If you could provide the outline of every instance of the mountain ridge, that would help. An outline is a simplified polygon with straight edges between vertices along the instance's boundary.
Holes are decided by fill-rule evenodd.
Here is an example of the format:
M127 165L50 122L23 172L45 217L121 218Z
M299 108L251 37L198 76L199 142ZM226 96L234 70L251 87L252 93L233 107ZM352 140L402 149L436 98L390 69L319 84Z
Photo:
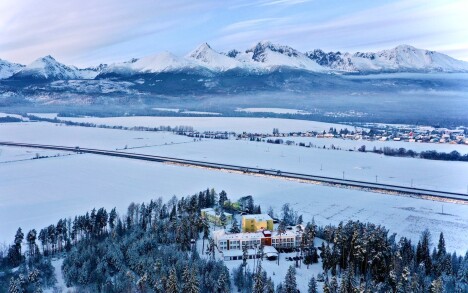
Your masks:
M122 77L143 74L155 74L173 72L180 72L199 73L200 75L217 74L233 71L241 72L245 74L265 74L285 68L295 70L303 70L316 73L359 74L395 72L468 72L468 62L455 59L447 55L434 51L419 49L409 45L400 45L394 48L375 52L326 52L320 49L305 52L301 52L291 47L277 44L267 41L260 41L255 46L243 51L233 49L227 53L222 53L215 50L207 43L203 43L183 57L178 56L166 51L139 58L134 58L128 61L109 64L102 64L92 67L82 69L61 63L49 55L39 58L27 65L16 64L0 59L0 79L65 80L95 79L120 76Z

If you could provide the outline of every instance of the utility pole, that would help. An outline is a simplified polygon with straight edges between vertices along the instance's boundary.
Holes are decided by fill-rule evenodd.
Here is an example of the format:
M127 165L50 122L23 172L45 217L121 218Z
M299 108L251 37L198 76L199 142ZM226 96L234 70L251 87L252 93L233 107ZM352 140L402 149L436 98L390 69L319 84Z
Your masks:
M343 170L343 181L345 178L345 172Z
M411 179L411 187L413 187L413 179Z
M376 177L376 183L378 183L378 176L376 174L375 179Z

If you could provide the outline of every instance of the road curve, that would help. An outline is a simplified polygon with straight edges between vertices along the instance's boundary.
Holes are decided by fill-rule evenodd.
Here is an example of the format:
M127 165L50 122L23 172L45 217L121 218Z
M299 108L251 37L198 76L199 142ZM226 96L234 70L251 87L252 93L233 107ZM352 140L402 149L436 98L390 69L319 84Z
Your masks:
M10 142L0 142L0 145L9 146L34 148L56 150L76 152L118 157L166 163L181 164L180 165L201 167L213 169L242 172L248 174L254 174L275 177L326 184L333 186L358 188L376 192L396 194L421 197L430 199L449 200L468 203L468 194L437 190L425 189L403 186L352 180L308 174L287 172L276 170L250 167L202 161L182 159L178 158L150 155L117 151L75 147L37 144Z

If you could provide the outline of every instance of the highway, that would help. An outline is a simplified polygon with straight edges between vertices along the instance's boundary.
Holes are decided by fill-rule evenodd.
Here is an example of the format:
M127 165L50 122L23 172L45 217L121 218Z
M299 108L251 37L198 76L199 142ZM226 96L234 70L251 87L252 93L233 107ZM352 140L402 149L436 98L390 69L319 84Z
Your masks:
M412 196L441 200L468 203L468 194L436 190L424 189L405 186L378 183L345 179L330 177L299 173L287 172L278 170L248 167L235 165L183 159L177 158L117 151L65 146L36 144L9 142L0 142L0 145L66 151L109 156L174 164L229 171L234 171L249 174L274 177L313 183L320 184L324 184L332 186L353 188L376 192Z

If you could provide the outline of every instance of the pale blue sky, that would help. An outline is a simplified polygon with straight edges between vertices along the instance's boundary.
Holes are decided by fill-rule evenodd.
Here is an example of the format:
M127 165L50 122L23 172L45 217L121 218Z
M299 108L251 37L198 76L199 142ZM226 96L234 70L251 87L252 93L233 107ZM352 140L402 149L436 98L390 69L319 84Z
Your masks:
M468 60L468 0L404 0L400 1L354 0L241 0L237 1L211 0L131 0L1 0L0 5L0 58L21 63L28 63L39 57L50 54L62 62L79 66L84 66L122 61L167 50L179 55L184 55L203 42L208 42L216 51L227 51L231 49L244 50L263 40L289 45L303 52L317 48L336 51L372 51L391 48L401 44L408 44L421 48L440 51L459 59Z

